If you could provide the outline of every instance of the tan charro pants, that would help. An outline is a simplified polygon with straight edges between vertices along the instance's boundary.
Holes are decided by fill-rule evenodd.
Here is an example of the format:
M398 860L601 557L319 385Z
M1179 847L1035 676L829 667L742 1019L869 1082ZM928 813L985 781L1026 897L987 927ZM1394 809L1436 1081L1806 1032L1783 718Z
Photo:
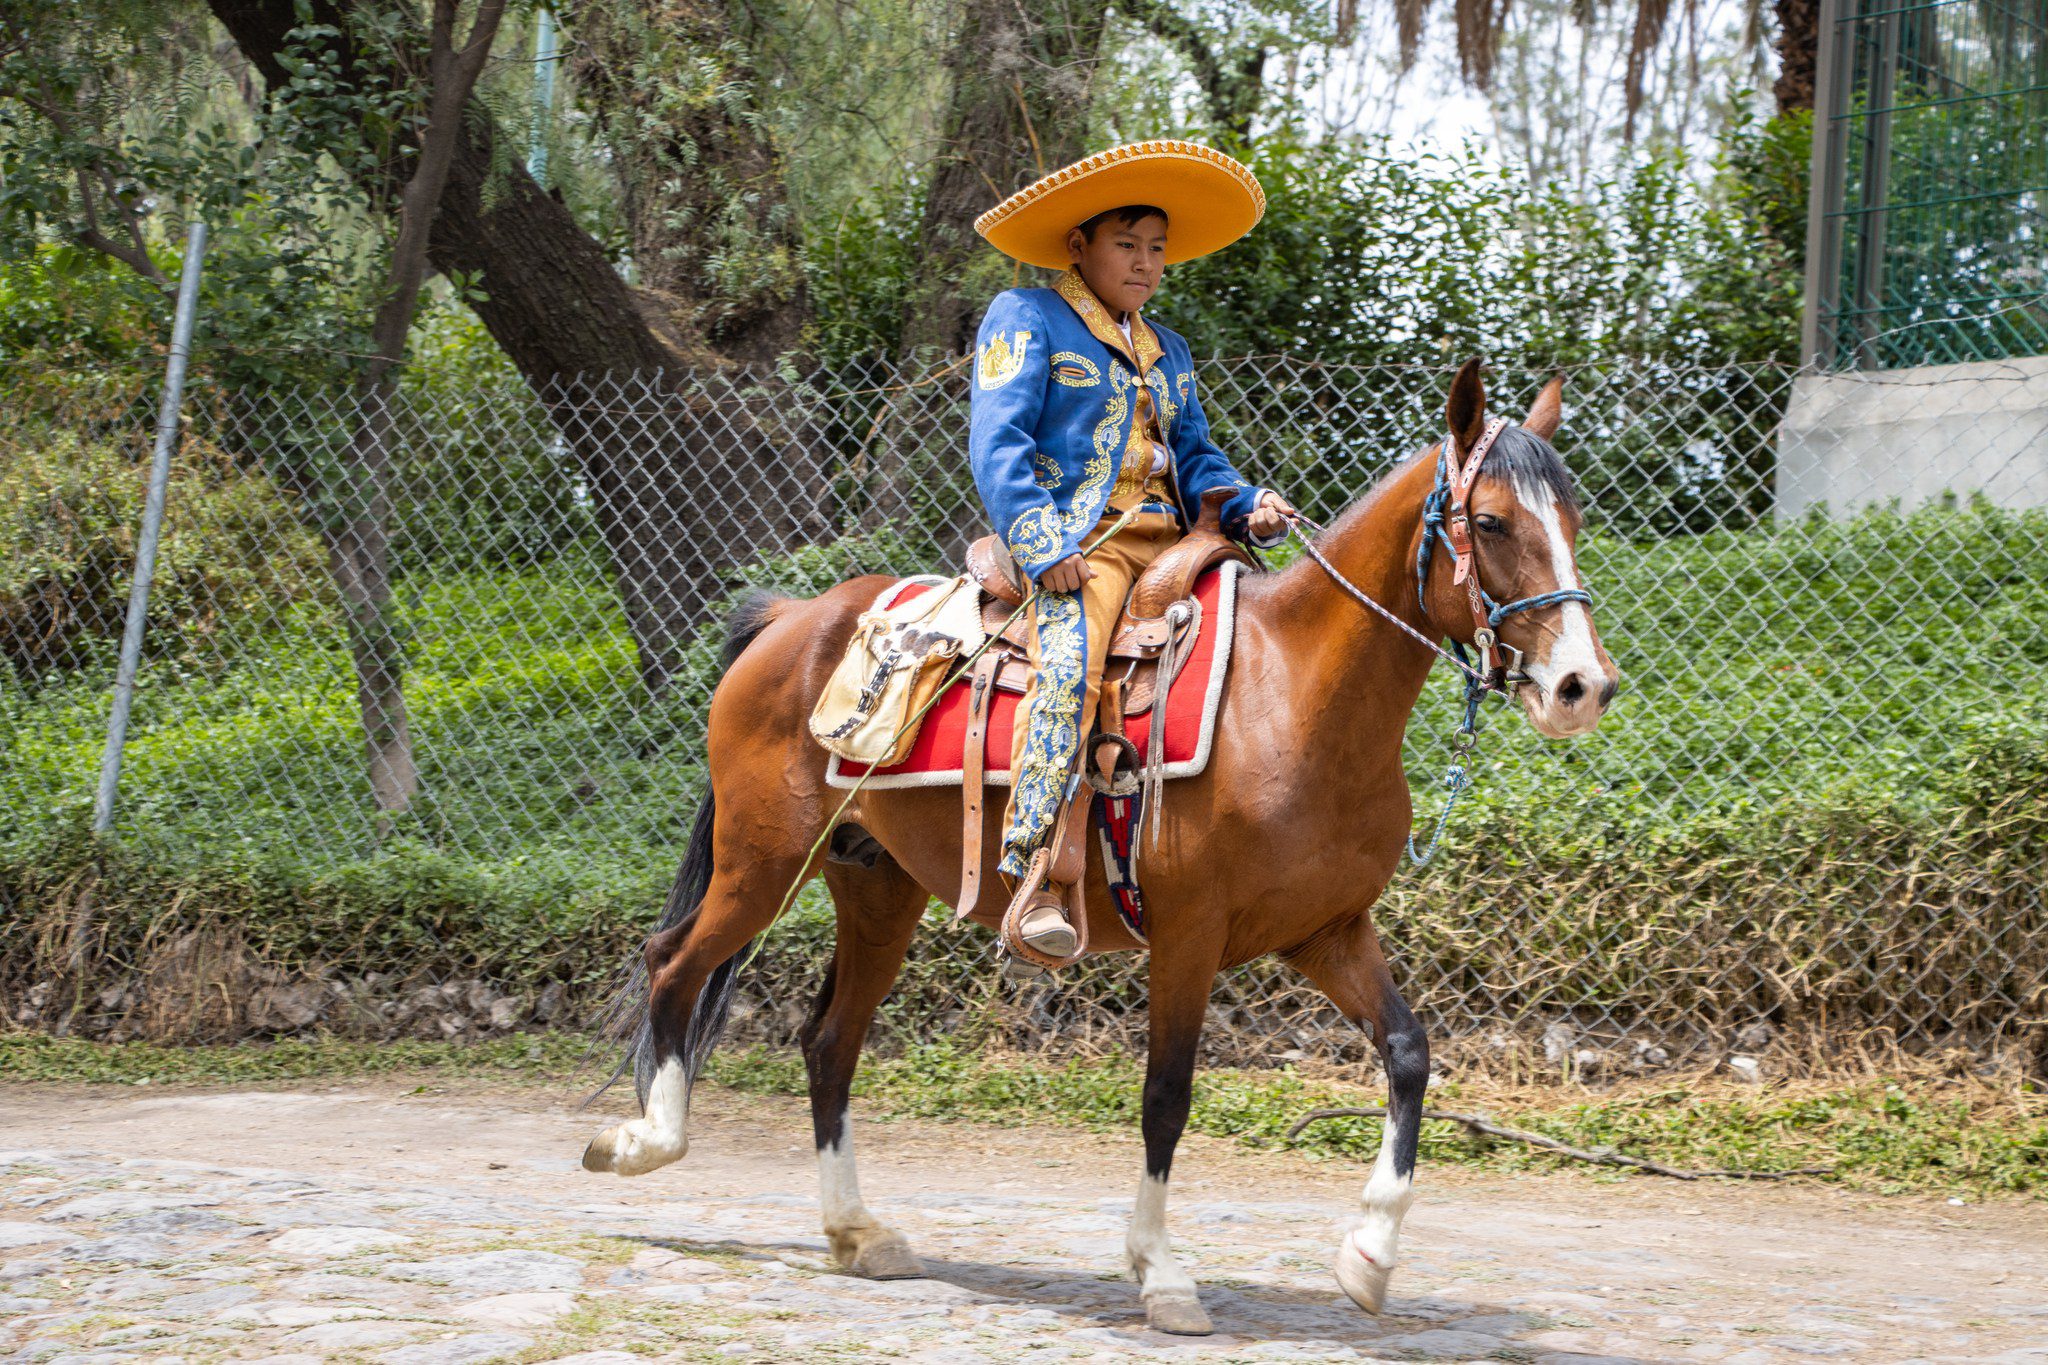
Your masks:
M1139 513L1088 556L1095 576L1074 593L1042 593L1034 602L1030 635L1035 672L1021 700L1013 735L1010 769L1013 779L1005 820L1003 871L1021 877L1030 856L1050 836L1080 744L1092 727L1112 630L1138 577L1163 551L1182 537L1179 521L1171 513ZM1084 549L1113 526L1121 513L1109 510L1082 541Z

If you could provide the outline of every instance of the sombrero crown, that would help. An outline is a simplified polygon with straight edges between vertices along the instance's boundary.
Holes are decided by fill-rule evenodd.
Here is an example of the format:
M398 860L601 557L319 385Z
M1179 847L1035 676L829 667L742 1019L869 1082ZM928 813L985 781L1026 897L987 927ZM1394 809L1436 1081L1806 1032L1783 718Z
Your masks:
M1080 160L1025 187L975 219L974 229L1004 253L1020 261L1057 270L1069 265L1066 233L1097 214L1127 205L1148 204L1164 210L1170 220L1165 260L1170 265L1214 252L1246 234L1262 218L1266 196L1250 169L1225 154L1189 141L1162 139L1118 146Z

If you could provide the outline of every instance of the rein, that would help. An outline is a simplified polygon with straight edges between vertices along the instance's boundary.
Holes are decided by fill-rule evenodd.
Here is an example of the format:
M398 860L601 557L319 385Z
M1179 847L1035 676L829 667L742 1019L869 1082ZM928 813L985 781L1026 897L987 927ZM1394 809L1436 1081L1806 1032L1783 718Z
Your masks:
M1407 841L1407 852L1416 866L1426 866L1438 849L1446 824L1460 796L1471 784L1469 764L1480 727L1478 710L1487 694L1508 695L1492 674L1475 668L1465 656L1463 648L1454 642L1455 654L1425 636L1347 579L1320 551L1301 527L1320 532L1324 528L1298 512L1291 520L1289 528L1307 553L1345 593L1461 672L1465 678L1465 705L1463 717L1452 737L1453 760L1445 775L1447 798L1425 850L1417 851L1412 829ZM1516 685L1514 679L1505 679L1508 686Z
M1440 442L1435 483L1422 508L1423 535L1417 557L1417 600L1426 617L1428 572L1435 544L1441 540L1453 559L1453 584L1464 584L1475 625L1473 644L1482 668L1468 658L1463 643L1453 640L1448 649L1427 637L1350 581L1325 557L1302 527L1318 533L1325 528L1299 512L1290 519L1290 530L1306 552L1346 594L1457 669L1465 679L1464 715L1452 738L1453 760L1445 775L1446 799L1426 849L1418 852L1412 831L1406 844L1410 858L1419 867L1432 860L1457 800L1471 785L1470 761L1480 728L1479 709L1487 694L1505 696L1530 679L1521 670L1521 652L1499 642L1497 628L1511 614L1571 602L1591 605L1591 595L1583 589L1564 589L1498 603L1481 587L1467 506L1468 495L1498 435L1510 425L1507 418L1492 418L1469 456L1455 463L1456 437L1450 433Z

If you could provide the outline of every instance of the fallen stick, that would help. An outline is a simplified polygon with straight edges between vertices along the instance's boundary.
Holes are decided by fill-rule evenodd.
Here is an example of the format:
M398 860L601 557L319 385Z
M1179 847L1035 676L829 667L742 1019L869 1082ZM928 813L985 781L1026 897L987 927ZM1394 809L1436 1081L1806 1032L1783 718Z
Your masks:
M1425 1108L1421 1112L1421 1118L1459 1123L1474 1133L1516 1141L1589 1163L1637 1169L1660 1176L1689 1181L1710 1178L1777 1180L1800 1175L1823 1175L1832 1173L1831 1166L1779 1171L1689 1170L1603 1148L1590 1150L1578 1148L1540 1134L1504 1127L1480 1116ZM1344 1117L1386 1117L1384 1107L1316 1109L1294 1123L1283 1138L1291 1143L1307 1126L1322 1120Z

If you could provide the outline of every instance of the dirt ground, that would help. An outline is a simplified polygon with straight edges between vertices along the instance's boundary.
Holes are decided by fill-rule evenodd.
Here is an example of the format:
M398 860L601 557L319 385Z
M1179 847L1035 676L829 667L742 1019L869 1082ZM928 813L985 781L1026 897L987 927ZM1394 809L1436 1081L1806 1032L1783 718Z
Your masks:
M578 1095L439 1080L243 1090L0 1085L0 1361L368 1360L408 1365L494 1361L789 1360L1039 1361L1161 1356L1238 1360L1794 1361L2048 1361L2048 1219L2037 1205L1953 1206L1934 1200L1573 1175L1484 1177L1425 1167L1387 1314L1370 1319L1339 1294L1327 1263L1354 1211L1364 1167L1190 1139L1175 1172L1173 1230L1219 1330L1203 1339L1152 1334L1122 1267L1122 1239L1140 1161L1135 1137L904 1121L857 1124L867 1202L923 1255L929 1279L874 1284L834 1272L819 1234L807 1117L797 1102L700 1090L686 1160L635 1182L583 1173L580 1148L624 1101L577 1112Z

